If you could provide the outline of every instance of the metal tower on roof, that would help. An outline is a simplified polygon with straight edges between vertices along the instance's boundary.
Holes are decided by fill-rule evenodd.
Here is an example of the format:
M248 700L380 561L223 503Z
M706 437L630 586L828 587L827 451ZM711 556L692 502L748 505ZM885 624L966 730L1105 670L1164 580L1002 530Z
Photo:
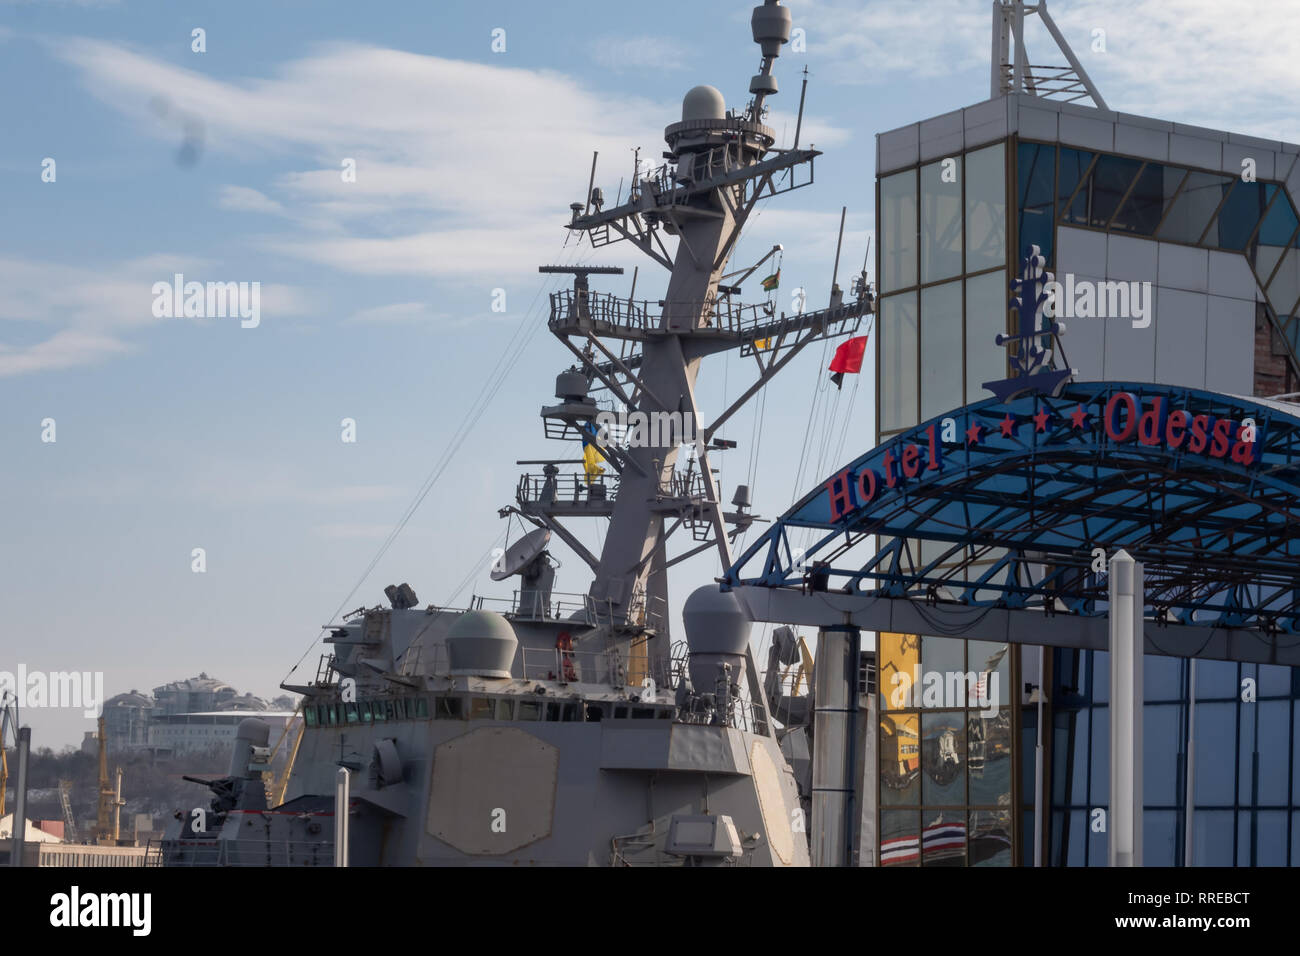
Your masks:
M1076 102L1089 99L1096 108L1107 109L1107 104L1049 13L1046 0L1033 4L1012 0L993 0L992 15L991 97L995 98L1012 93L1021 93L1068 102ZM1026 16L1037 14L1067 62L1067 66L1030 64L1024 33ZM1014 56L1012 50L1013 37L1015 43Z

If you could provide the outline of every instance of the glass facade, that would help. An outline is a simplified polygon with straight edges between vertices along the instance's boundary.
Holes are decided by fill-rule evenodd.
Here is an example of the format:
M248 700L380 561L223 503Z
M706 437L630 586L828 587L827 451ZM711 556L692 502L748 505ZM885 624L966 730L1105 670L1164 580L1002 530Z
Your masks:
M1007 244L1006 145L1000 143L879 179L880 231L879 374L880 435L885 437L958 406L981 391L984 382L1006 376L1005 356L993 348L972 351L966 345L976 334L991 344L993 335L1006 331L1008 287L1006 275Z
M1022 250L1036 243L1047 257L1049 270L1055 268L1055 226L1065 225L1240 253L1247 259L1292 350L1300 354L1300 217L1284 187L1272 182L1244 182L1242 178L1056 145L1022 141L1017 145L1016 162L1018 244Z
M1192 866L1300 866L1300 756L1300 682L1293 668L1219 661L1197 661L1194 697L1189 660L1148 655L1144 662L1144 866L1185 866L1188 754L1193 753ZM1105 824L1109 797L1109 659L1105 652L1059 649L1051 651L1054 677L1048 697L1051 702L1048 768L1051 810L1045 853L1048 866L1106 866L1108 846ZM1024 711L1024 746L1021 754L1024 794L1025 832L1031 832L1036 708ZM1027 852L1022 844L1021 860L1031 864L1032 836ZM1194 698L1194 735L1189 735L1189 711Z
M1010 866L1013 860L1011 657L1005 644L886 633L878 637L879 738L879 858L882 866Z
M988 395L982 383L1007 376L1005 354L992 341L1007 328L1008 269L1035 243L1055 270L1056 228L1066 226L1231 252L1246 258L1292 351L1300 352L1300 212L1280 184L1112 154L1014 139L879 177L878 415L880 440ZM1021 708L1005 646L927 636L879 635L879 860L883 866L1032 864L1037 708ZM1191 863L1207 866L1300 865L1300 677L1289 668L1207 661L1192 664L1184 659L1147 656L1144 719L1144 864L1186 865L1188 773L1192 771ZM1045 778L1048 794L1044 836L1045 865L1106 866L1110 725L1108 656L1103 652L1050 649ZM997 670L1006 707L988 709L978 697L954 697L945 681L952 673L986 681ZM936 559L943 546L924 541L921 555Z

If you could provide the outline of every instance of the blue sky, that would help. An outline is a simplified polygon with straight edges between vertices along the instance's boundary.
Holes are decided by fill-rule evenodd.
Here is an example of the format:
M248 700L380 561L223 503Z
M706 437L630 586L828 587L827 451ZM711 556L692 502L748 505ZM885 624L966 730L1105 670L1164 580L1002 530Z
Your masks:
M713 83L739 108L759 56L749 37L749 2L618 4L590 2L178 3L174 2L0 2L0 495L1 669L104 670L107 695L206 672L267 697L353 587L469 415L499 360L524 341L519 360L410 522L346 606L381 603L383 585L409 580L423 602L444 603L505 528L495 510L513 499L517 459L570 454L543 439L538 414L569 354L545 331L538 264L578 259L641 268L637 297L659 295L665 275L621 245L596 252L564 242L568 203L583 196L592 150L600 150L597 180L608 196L625 187L635 145L654 158L689 86ZM803 65L812 73L803 140L822 149L815 186L768 202L732 259L739 266L784 243L782 294L805 285L811 308L826 302L840 205L849 206L842 284L859 268L873 219L874 133L979 101L987 95L989 8L983 0L805 2L790 3L808 51L781 57L771 123L788 145ZM1296 141L1300 42L1275 3L1243 2L1229 21L1212 0L1060 2L1052 10L1113 108ZM835 465L872 444L872 377L827 396L820 346L809 350L767 392L759 461L751 462L754 412L741 413L724 436L741 442L721 463L727 496L752 470L756 511L773 517ZM262 283L261 323L153 317L151 285L179 271L189 279ZM27 711L38 746L74 743L91 724L76 711ZM737 394L751 373L738 359L715 359L701 378L705 409ZM836 413L833 437L797 472L812 403ZM700 557L675 573L676 604L718 568ZM561 546L560 591L585 591L589 579ZM479 573L464 593L509 593ZM357 420L357 443L340 441L342 418ZM206 549L207 573L191 573L191 550ZM43 419L57 421L57 443L40 441ZM356 183L341 182L343 159L356 159ZM206 30L206 53L191 51L193 28ZM506 30L506 52L492 53L492 29ZM56 160L56 181L41 182L44 158ZM506 312L489 309L496 288L506 289ZM1106 52L1089 48L1096 28L1106 30Z

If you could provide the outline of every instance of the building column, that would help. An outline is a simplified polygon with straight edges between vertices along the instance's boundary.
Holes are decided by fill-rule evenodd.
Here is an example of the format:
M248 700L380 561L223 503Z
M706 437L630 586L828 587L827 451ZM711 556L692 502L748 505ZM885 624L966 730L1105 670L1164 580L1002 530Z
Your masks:
M858 667L860 656L860 632L855 626L843 625L820 629L814 667L814 708L811 817L811 861L813 866L847 866L852 864L855 825L856 729L858 722Z
M1144 567L1121 549L1109 561L1110 685L1110 764L1109 865L1113 867L1137 867L1142 865L1143 827L1143 749Z

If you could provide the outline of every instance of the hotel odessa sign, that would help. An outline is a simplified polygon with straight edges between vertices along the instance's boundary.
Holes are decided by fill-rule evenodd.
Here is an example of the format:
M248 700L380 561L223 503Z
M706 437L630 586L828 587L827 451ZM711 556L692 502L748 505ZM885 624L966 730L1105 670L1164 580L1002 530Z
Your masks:
M880 467L846 468L825 482L830 521L838 521L881 496L923 478L925 473L943 471L945 446L988 453L1019 452L1030 446L1022 444L989 445L985 438L1017 439L1021 429L1032 426L1034 435L1044 434L1044 441L1034 446L1045 452L1065 444L1109 442L1114 445L1131 445L1172 455L1196 455L1249 467L1259 464L1260 437L1254 421L1220 417L1192 406L1174 408L1167 393L1144 398L1133 391L1117 390L1096 404L1051 408L1047 400L1059 396L1073 376L1073 371L1050 368L1052 350L1046 343L1050 337L1064 332L1064 323L1043 320L1043 308L1049 297L1043 288L1053 280L1037 247L1031 247L1022 278L1013 281L1011 307L1020 314L1020 333L997 336L997 345L1019 342L1018 353L1010 357L1017 376L985 385L1006 406L1016 399L1034 396L1035 414L1018 416L1008 408L994 430L967 414L970 425L959 440L955 417L931 422L920 431L892 443L879 460Z

